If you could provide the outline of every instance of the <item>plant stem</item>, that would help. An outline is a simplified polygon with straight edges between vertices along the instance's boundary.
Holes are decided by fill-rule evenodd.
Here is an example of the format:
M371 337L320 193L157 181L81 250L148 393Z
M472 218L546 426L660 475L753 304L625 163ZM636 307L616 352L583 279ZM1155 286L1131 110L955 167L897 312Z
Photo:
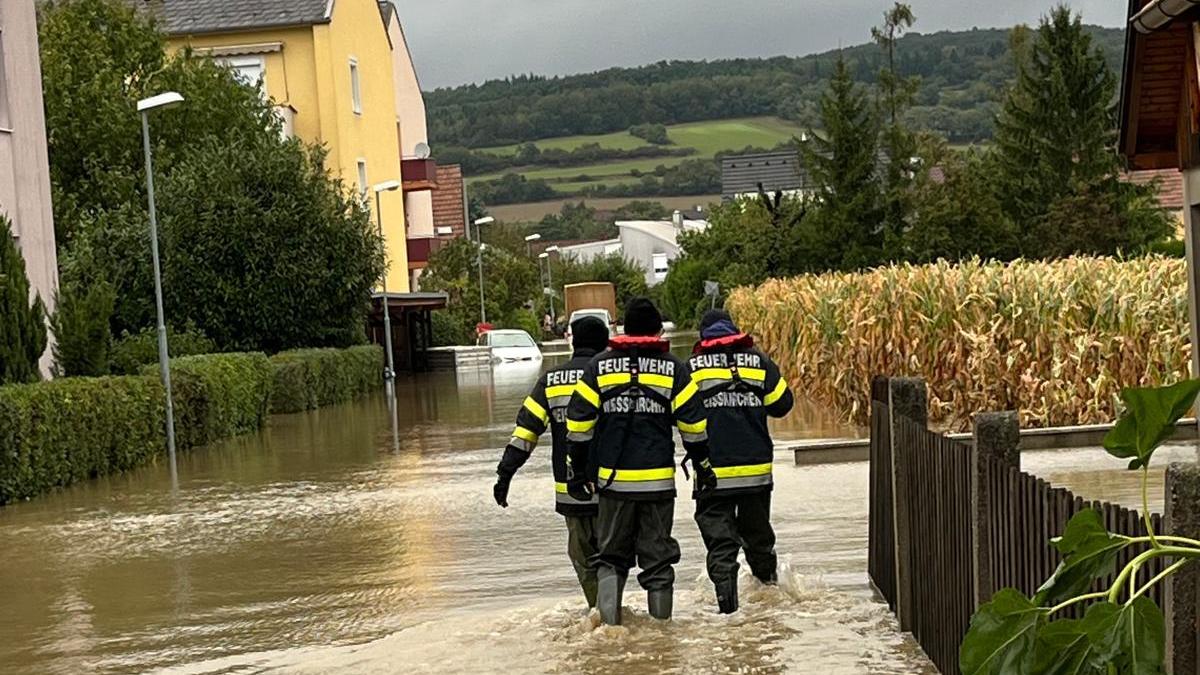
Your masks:
M1138 597L1144 594L1156 584L1176 571L1183 566L1192 562L1191 558L1184 558L1174 563L1166 568L1131 595L1126 604L1132 603Z
M1141 477L1142 513L1146 529L1152 546L1156 549L1162 548L1161 545L1156 538L1153 529L1151 515L1148 506L1148 465L1143 464L1142 468Z
M1078 596L1063 602L1049 609L1049 614L1053 614L1079 602L1104 597L1108 595L1108 591L1099 591Z
M1161 542L1167 542L1185 544L1200 549L1200 540L1183 537L1166 535L1156 535L1156 539ZM1150 537L1126 537L1122 535L1116 535L1132 544L1139 543L1151 543Z
M1189 559L1200 558L1200 549L1167 546L1149 550L1136 556L1121 572L1110 588L1107 599L1114 604L1118 602L1121 588L1132 575L1147 561L1156 557L1170 555Z

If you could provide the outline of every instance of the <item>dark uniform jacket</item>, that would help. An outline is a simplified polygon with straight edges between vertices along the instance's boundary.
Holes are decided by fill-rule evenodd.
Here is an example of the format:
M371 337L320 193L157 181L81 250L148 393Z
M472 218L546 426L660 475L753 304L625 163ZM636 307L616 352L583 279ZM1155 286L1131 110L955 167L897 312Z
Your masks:
M596 496L585 502L573 499L566 490L568 448L566 422L566 411L577 382L595 351L579 349L568 362L549 370L540 377L518 413L515 428L509 446L528 455L535 447L539 438L549 426L551 432L552 446L551 458L556 490L556 512L571 516L595 516L598 510Z
M678 428L689 457L699 460L707 458L707 419L687 364L669 352L669 342L656 338L621 336L610 341L608 350L597 355L587 366L577 384L567 414L568 437L572 444L571 457L572 467L582 467L605 495L626 499L658 499L675 497L675 445L671 428Z
M772 486L773 444L768 430L767 417L784 417L793 406L794 398L776 364L753 345L753 339L745 333L698 342L689 361L690 366L709 420L708 430L711 462L718 479L717 495L770 490Z

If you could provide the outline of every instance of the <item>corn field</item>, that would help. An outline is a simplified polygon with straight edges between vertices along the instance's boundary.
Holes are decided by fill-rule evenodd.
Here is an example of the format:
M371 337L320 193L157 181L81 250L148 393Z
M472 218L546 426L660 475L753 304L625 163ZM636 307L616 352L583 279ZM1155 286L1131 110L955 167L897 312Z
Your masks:
M862 425L869 417L870 380L877 375L923 377L929 388L930 420L940 429L967 430L973 412L1019 409L1023 426L1051 426L1107 422L1114 419L1120 388L1171 383L1187 375L1190 357L1186 271L1184 260L1151 257L1125 261L1104 258L1079 257L1051 262L980 263L891 266L863 273L834 273L770 280L757 287L735 289L726 304L737 321L776 360L794 388Z

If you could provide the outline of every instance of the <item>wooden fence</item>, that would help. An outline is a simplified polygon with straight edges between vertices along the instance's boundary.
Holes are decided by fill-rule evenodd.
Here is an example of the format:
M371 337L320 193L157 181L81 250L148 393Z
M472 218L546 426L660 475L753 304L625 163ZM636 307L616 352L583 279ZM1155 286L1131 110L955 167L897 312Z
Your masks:
M1140 513L1116 504L1087 501L1020 470L1016 414L990 412L978 416L973 440L964 443L926 429L924 384L917 380L881 379L873 382L868 573L872 583L898 616L902 630L910 632L942 673L958 674L958 650L974 611L1000 588L1013 587L1031 596L1053 573L1061 559L1049 540L1061 534L1072 515L1086 508L1097 508L1110 531L1130 536L1146 536ZM1200 649L1194 622L1182 621L1174 643L1186 642L1190 651ZM1169 584L1159 584L1149 596L1169 611ZM1167 564L1160 557L1145 568L1140 577L1148 580ZM1156 514L1151 517L1156 532L1166 532L1164 520ZM1135 553L1127 549L1118 562L1118 571ZM1097 590L1109 587L1112 578L1096 583Z

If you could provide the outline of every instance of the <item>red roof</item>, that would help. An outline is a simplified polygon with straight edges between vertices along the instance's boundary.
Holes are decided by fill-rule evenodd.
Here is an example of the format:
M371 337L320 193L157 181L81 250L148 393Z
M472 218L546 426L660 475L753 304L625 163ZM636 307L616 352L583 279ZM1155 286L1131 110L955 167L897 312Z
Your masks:
M1147 185L1158 178L1158 202L1163 209L1174 211L1182 210L1185 203L1183 193L1183 180L1182 173L1176 169L1159 169L1128 172L1122 175L1122 180L1139 185Z
M455 237L463 236L465 232L464 193L463 175L460 164L438 165L436 174L437 190L432 191L433 207L433 216L435 229L441 227L450 227Z

